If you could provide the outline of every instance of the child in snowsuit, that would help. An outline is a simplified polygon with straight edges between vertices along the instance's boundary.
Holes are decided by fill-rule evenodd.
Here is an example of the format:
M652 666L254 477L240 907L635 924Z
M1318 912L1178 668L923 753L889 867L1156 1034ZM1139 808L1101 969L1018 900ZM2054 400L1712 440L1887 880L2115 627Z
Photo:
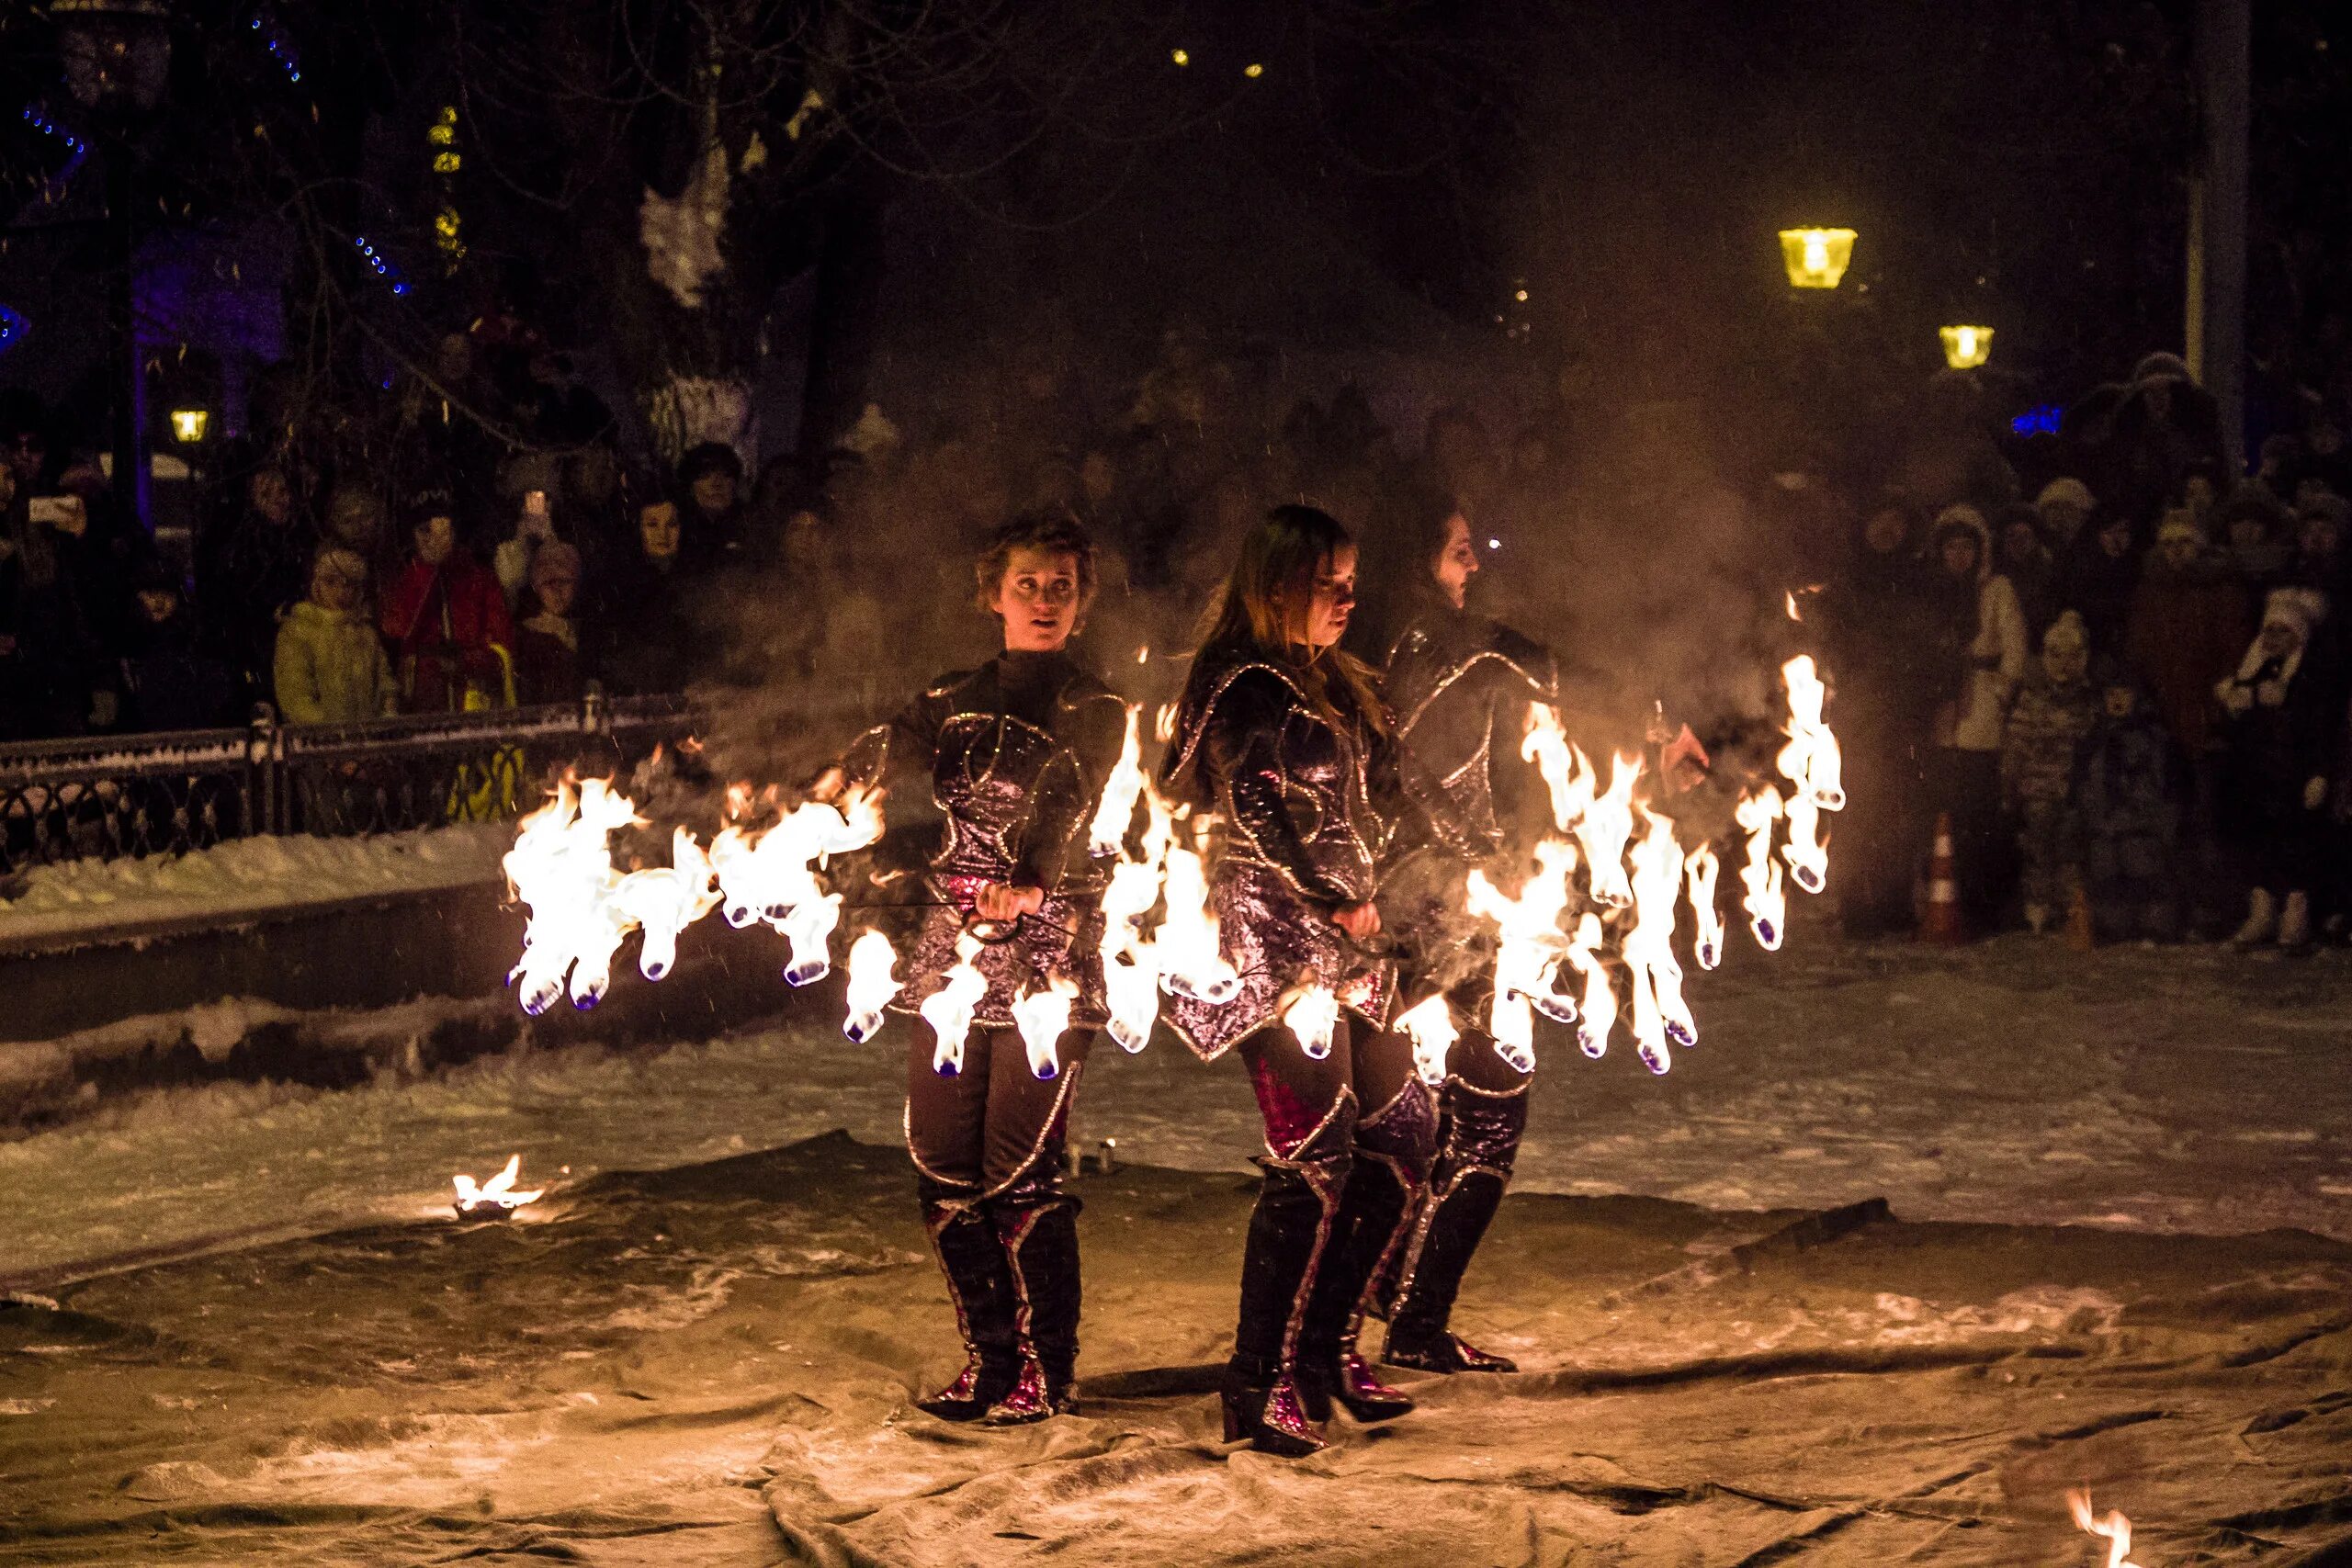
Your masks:
M2179 829L2180 759L2155 708L2120 663L2108 662L2100 672L2101 710L2078 758L2075 789L2081 825L2085 884L2095 929L2102 939L2168 939L2177 932L2177 846Z
M2002 750L2003 802L2018 822L2026 920L2038 934L2064 909L2070 882L2079 868L2072 788L2077 751L2098 718L2098 699L2088 681L2088 640L2081 616L2070 609L2060 615L2044 635L2039 677L2027 684L2011 709Z

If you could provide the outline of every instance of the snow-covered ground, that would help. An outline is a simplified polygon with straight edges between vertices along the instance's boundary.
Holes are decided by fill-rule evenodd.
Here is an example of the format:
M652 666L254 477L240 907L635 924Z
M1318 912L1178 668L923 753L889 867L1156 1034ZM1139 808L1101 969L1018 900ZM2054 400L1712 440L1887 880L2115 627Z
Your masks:
M1703 1040L1660 1079L1645 1073L1623 1043L1597 1064L1549 1033L1520 1169L1521 1190L1674 1198L1715 1208L1819 1208L1883 1195L1905 1219L2103 1225L2220 1234L2292 1226L2352 1238L2352 955L2331 952L2301 964L2207 948L2111 949L2086 957L2019 936L1951 953L1900 944L1854 946L1802 928L1781 955L1736 953L1722 973L1692 978ZM508 1055L423 1080L393 1077L337 1093L224 1085L158 1093L62 1129L0 1145L0 1190L21 1200L0 1204L0 1280L34 1279L111 1257L248 1231L315 1230L357 1217L418 1215L443 1204L452 1171L484 1173L518 1150L531 1179L675 1166L842 1128L877 1144L899 1136L907 1020L862 1048L839 1036L835 1012L651 1054L582 1047ZM1115 1137L1127 1158L1176 1168L1241 1171L1258 1139L1255 1111L1236 1066L1204 1066L1164 1043L1134 1058L1104 1043L1086 1070L1074 1130L1081 1143Z
M126 927L197 918L232 919L274 909L379 893L420 891L495 880L514 832L510 823L480 823L363 838L258 836L182 855L111 861L80 860L29 868L12 896L0 896L0 943L107 932Z

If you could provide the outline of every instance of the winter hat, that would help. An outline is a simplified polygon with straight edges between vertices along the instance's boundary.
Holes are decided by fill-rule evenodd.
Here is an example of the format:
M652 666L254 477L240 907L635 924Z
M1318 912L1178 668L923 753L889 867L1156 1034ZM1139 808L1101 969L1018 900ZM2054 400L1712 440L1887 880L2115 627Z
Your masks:
M559 539L541 544L532 558L529 569L529 582L534 589L542 589L548 582L559 580L578 583L582 571L581 556L575 547Z
M2326 618L2329 607L2325 594L2319 590L2306 587L2283 587L2272 590L2266 600L2262 624L2266 626L2275 624L2290 626L2307 643L2314 628Z
M2054 504L2068 506L2086 513L2096 507L2096 498L2082 479L2071 477L2062 477L2052 481L2040 491L2035 502L2036 508L2046 509Z
M680 459L677 469L677 481L682 490L690 487L699 479L714 472L726 471L740 483L743 477L743 462L731 446L725 443L713 441L699 444L686 450Z
M2084 652L2087 650L2089 641L2086 625L2079 612L2069 608L2062 613L2044 633L2041 646L2045 654L2056 652Z
M2174 538L2187 538L2201 546L2205 541L2204 534L2192 512L2186 508L2176 508L2165 513L2156 533L2156 540L2159 546Z
M356 586L365 582L368 573L366 560L357 552L337 546L321 548L312 558L311 583L314 590L322 580L330 576L338 577Z
M2156 352L2144 355L2134 367L2132 378L2136 384L2154 380L2193 381L2194 378L2188 364L2179 356L2168 352Z
M2249 644L2235 674L2218 682L2215 693L2227 713L2242 716L2256 705L2273 709L2281 705L2309 648L2311 633L2328 613L2326 595L2312 588L2289 587L2272 590L2266 602L2261 626L2284 626L2298 634L2298 647L2275 663L2264 646L2260 630Z
M1936 516L1931 533L1932 548L1939 552L1951 539L1963 535L1972 538L1978 547L1980 574L1990 570L1990 531L1983 515L1975 507L1963 503L1956 503L1943 509Z
M434 517L446 516L455 521L457 509L452 495L447 490L430 489L413 494L403 505L401 514L404 528L411 533L423 526Z

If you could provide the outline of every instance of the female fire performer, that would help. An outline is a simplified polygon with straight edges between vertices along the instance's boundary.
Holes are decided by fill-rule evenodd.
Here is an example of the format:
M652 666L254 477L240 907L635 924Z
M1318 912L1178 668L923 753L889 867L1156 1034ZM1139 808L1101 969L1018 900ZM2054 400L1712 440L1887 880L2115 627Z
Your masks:
M1270 513L1246 538L1192 669L1161 775L1170 792L1223 821L1226 841L1211 890L1225 958L1240 977L1231 998L1175 997L1170 1021L1197 1054L1210 1060L1237 1046L1249 1069L1265 1124L1262 1185L1246 1242L1235 1349L1222 1390L1227 1438L1291 1458L1319 1450L1332 1400L1365 1422L1402 1415L1413 1404L1342 1350L1366 1283L1400 1240L1434 1140L1434 1112L1403 1042L1382 1031L1390 990L1386 964L1367 951L1380 933L1374 872L1385 836L1371 795L1386 758L1387 716L1367 668L1337 648L1354 602L1356 546L1341 524L1312 507L1283 506ZM1328 1051L1315 1055L1290 1008L1320 987L1361 1018L1331 1025Z
M1419 504L1401 564L1415 579L1386 660L1385 691L1394 707L1400 785L1428 828L1426 838L1396 860L1385 881L1384 900L1408 952L1407 991L1445 993L1463 1030L1448 1055L1440 1106L1436 1159L1392 1281L1374 1281L1390 1308L1384 1359L1388 1364L1441 1372L1515 1371L1511 1360L1478 1349L1448 1330L1449 1314L1465 1269L1508 1186L1525 1122L1530 1074L1507 1062L1478 1022L1488 1017L1495 947L1487 931L1464 912L1466 874L1498 860L1513 839L1510 796L1498 810L1494 754L1515 754L1530 704L1558 702L1557 663L1546 649L1466 607L1468 583L1480 568L1470 528L1451 498L1429 497Z
M1097 584L1094 546L1078 523L1061 516L1029 516L1001 528L976 561L978 606L1001 619L1003 651L989 663L938 679L891 722L864 736L817 791L829 797L846 781L875 784L897 770L925 773L945 826L927 874L933 899L908 963L911 980L896 1005L910 1011L944 984L967 931L981 942L970 964L987 979L959 1069L934 1070L933 1043L920 1030L909 1044L906 1128L925 1226L945 1275L967 1358L958 1377L917 1404L942 1419L1032 1422L1070 1409L1080 1297L1075 1198L1060 1190L1062 1149L1070 1101L1104 1010L1099 956L1102 883L1088 859L1087 820L1122 748L1125 705L1067 650ZM1021 996L1058 985L1075 991L1053 1066L1032 1067L1012 1007Z

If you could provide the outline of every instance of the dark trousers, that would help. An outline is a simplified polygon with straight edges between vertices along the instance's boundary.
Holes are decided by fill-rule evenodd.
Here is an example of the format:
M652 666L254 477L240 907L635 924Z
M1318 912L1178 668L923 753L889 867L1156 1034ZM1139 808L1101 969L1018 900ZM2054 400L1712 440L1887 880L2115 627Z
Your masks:
M968 1040L962 1072L944 1077L933 1070L933 1042L927 1031L908 1031L906 1136L911 1156L922 1174L939 1181L991 1194L1025 1179L1051 1182L1057 1177L1069 1108L1096 1032L1072 1028L1059 1041L1060 1074L1052 1080L1041 1080L1031 1071L1023 1041L1016 1030L976 1030Z

